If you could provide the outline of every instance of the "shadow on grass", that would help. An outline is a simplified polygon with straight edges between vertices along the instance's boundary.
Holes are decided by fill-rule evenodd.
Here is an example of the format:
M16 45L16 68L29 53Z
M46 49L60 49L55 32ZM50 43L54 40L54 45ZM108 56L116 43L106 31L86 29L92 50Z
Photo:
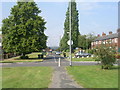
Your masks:
M111 70L120 69L120 66L114 66L109 69Z
M41 60L38 58L33 58L23 59L17 58L14 60ZM41 57L41 59L42 59L42 58ZM43 57L43 59L44 59L44 58Z
M45 86L46 89L42 88L44 89L38 88L3 88L0 90L47 90L47 86L46 88ZM52 90L51 88L50 90ZM48 90L49 90L49 89L48 88Z
M0 62L3 63L14 63L12 62Z

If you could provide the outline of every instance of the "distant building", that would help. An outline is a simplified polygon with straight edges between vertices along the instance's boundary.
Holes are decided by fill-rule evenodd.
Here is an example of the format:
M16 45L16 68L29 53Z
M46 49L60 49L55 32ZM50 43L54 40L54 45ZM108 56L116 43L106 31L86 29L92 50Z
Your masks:
M99 33L98 36L92 43L91 41L91 47L92 49L97 47L101 45L101 44L105 44L110 47L115 47L118 53L119 52L120 54L120 29L118 29L116 33L112 33L110 30L109 35L107 35L103 32L101 37Z

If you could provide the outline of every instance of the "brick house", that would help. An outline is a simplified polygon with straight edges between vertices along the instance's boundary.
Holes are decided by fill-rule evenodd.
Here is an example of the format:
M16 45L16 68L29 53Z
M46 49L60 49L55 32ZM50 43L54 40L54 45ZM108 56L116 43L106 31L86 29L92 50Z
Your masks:
M102 35L101 37L99 33L97 37L92 43L91 41L91 49L93 49L101 45L101 44L105 44L110 47L115 47L117 52L119 52L120 54L120 29L118 29L116 33L112 33L111 30L107 36L103 31Z

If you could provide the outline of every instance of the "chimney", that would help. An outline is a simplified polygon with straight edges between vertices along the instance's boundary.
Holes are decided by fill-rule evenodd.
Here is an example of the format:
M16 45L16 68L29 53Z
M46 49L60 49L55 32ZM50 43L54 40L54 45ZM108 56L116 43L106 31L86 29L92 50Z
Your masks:
M117 31L118 34L120 31L120 27Z
M112 33L112 31L110 31L109 34L110 36Z
M100 34L98 34L97 37L100 37Z
M106 36L106 35L103 31L102 36Z

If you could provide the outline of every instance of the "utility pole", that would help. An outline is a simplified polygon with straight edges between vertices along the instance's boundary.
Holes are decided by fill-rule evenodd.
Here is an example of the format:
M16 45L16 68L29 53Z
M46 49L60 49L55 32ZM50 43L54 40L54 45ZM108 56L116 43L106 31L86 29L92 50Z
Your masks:
M61 48L59 43L60 51L61 53ZM60 36L60 42L61 40L61 34Z
M70 66L72 66L72 62L71 49L71 42L72 44L71 35L71 0L70 0L70 3L69 6L70 4L69 9L69 31L70 29L69 33L69 37L70 43L69 47L70 51Z

